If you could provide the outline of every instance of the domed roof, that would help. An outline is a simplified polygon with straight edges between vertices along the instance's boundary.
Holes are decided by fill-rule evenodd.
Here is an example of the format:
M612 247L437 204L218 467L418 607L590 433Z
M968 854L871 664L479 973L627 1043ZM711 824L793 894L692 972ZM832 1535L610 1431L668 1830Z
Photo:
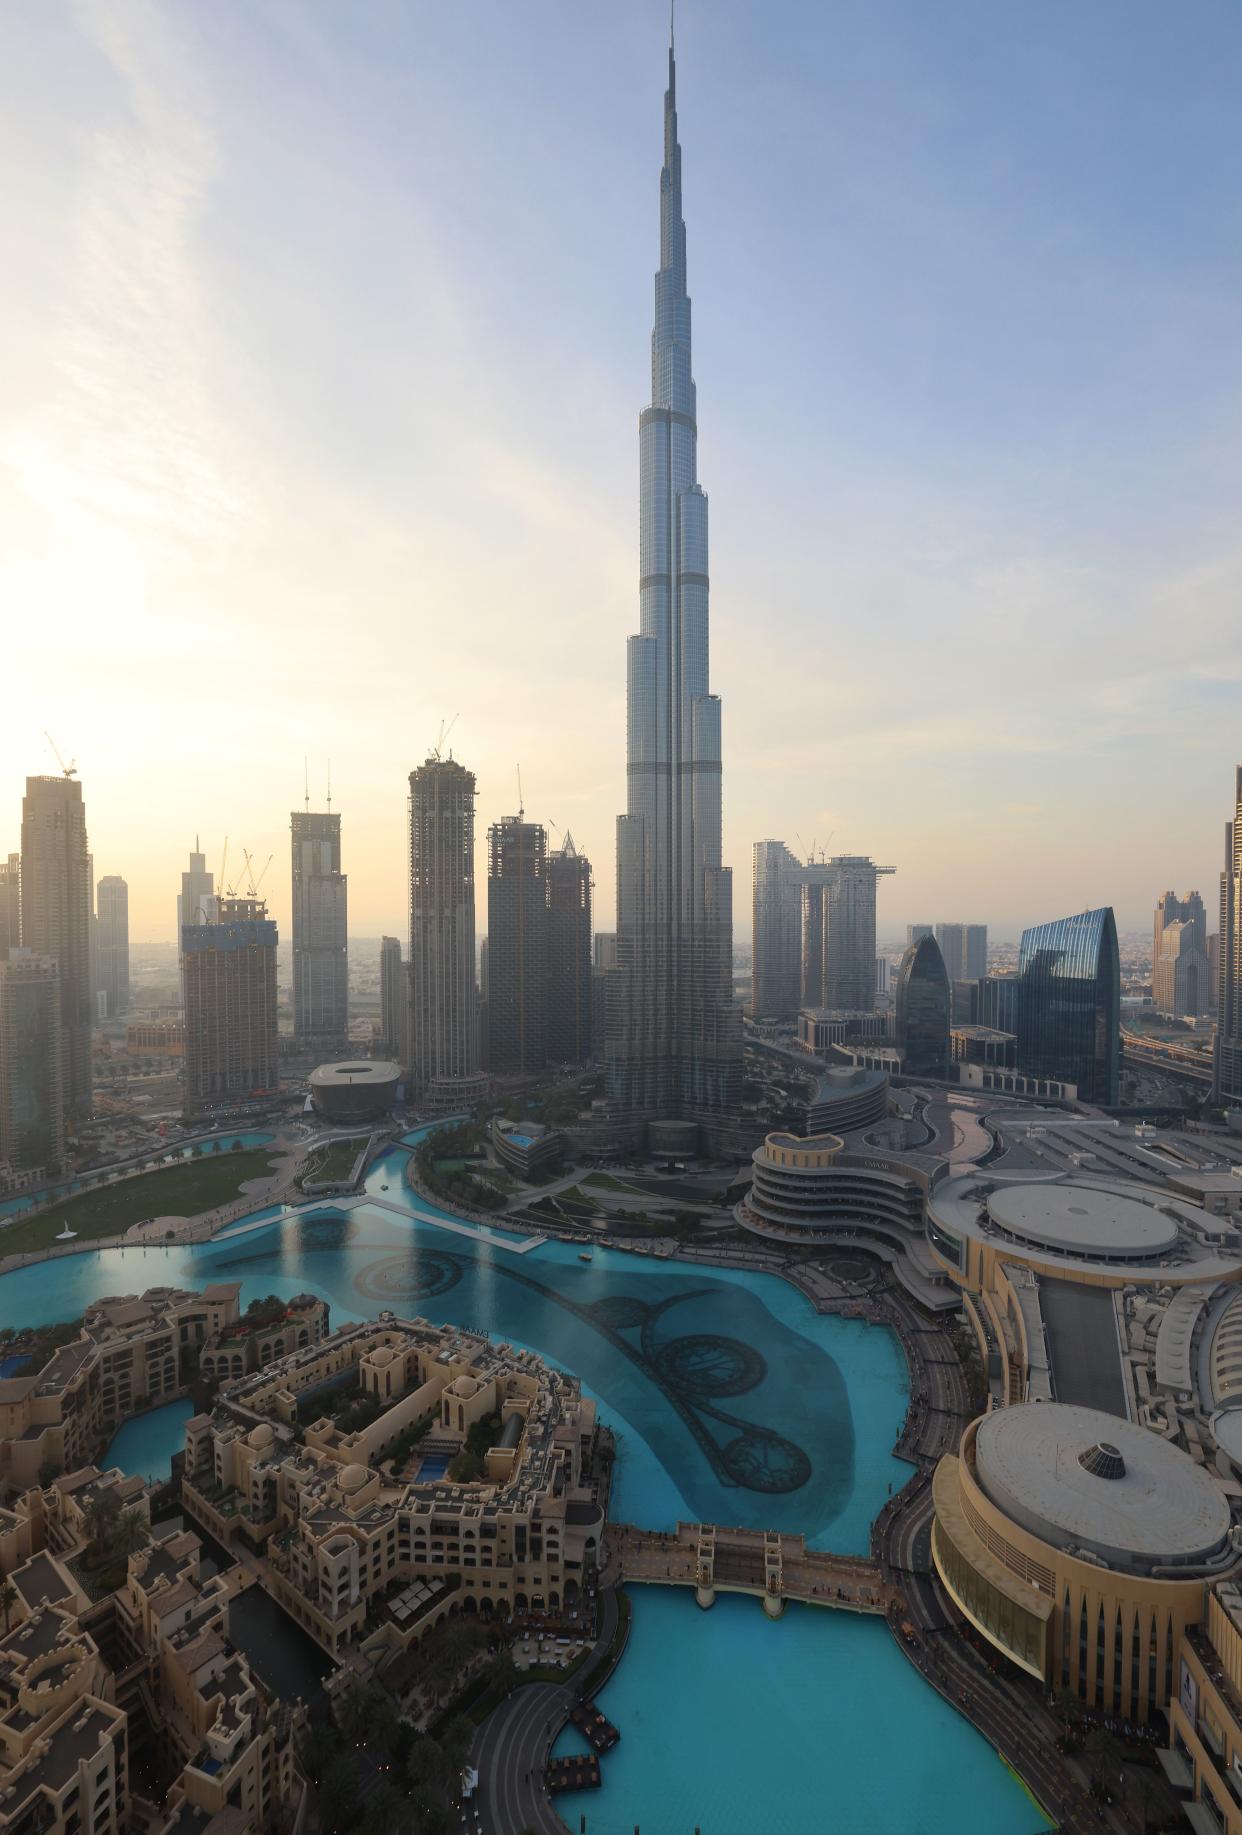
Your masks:
M252 1448L260 1449L271 1444L274 1438L274 1432L272 1426L268 1423L264 1422L255 1426L248 1435L248 1443Z
M1139 1572L1156 1568L1193 1567L1211 1561L1225 1546L1231 1522L1227 1499L1208 1473L1176 1444L1135 1423L1076 1404L1030 1403L999 1409L982 1420L975 1437L976 1477L983 1491L1012 1520L1042 1540L1067 1551L1089 1550L1109 1565Z
M366 1483L369 1475L366 1467L360 1464L354 1463L343 1468L338 1481L339 1487L343 1492L350 1493L357 1491Z
M390 1346L382 1345L371 1353L369 1361L379 1367L386 1367L393 1362L396 1354Z

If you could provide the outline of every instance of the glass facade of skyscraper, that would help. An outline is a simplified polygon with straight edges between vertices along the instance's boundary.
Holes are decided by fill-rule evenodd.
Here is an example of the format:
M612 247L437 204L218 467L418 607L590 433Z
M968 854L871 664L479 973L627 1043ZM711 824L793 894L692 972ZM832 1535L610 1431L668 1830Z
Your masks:
M694 1120L709 1132L729 1129L740 1111L742 1079L741 1016L732 991L732 881L721 855L721 707L708 682L708 500L697 479L697 406L691 363L691 324L673 57L670 49L660 193L660 266L655 279L651 404L640 416L640 633L628 640L627 807L617 825L617 965L607 994L608 1094L619 1110L640 1121L663 1118Z
M1023 1071L1076 1084L1080 1100L1110 1105L1118 1101L1120 1046L1120 978L1117 934L1112 908L1100 908L1038 926L1023 932L1019 955L1018 1026L1018 1061Z
M904 1075L945 1079L948 1074L950 1019L950 987L943 957L935 938L926 935L907 949L900 965L895 994L895 1033Z

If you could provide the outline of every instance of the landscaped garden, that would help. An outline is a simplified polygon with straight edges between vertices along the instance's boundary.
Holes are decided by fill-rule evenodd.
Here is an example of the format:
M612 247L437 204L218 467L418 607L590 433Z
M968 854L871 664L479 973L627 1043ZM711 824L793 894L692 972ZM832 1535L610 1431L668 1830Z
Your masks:
M444 1202L483 1211L496 1211L504 1206L505 1196L485 1176L490 1170L482 1160L474 1161L473 1156L482 1143L484 1130L479 1123L471 1122L437 1130L420 1144L414 1157L419 1176L430 1193Z
M349 1180L356 1163L367 1142L368 1135L354 1138L331 1141L318 1148L302 1169L299 1181L301 1185L321 1183L342 1183Z
M83 1241L122 1234L132 1225L156 1216L192 1216L219 1207L238 1195L242 1183L266 1176L274 1160L273 1147L233 1148L222 1143L219 1152L212 1151L174 1166L140 1174L71 1197L32 1217L21 1217L0 1230L0 1255L29 1252L50 1246L66 1226Z

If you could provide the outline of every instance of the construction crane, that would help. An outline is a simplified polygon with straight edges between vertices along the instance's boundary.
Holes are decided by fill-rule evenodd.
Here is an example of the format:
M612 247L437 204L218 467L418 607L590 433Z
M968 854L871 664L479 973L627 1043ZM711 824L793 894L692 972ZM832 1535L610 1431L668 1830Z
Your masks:
M519 807L518 811L519 819L524 818L524 800L522 788L520 762L516 766L519 800Z
M239 887L244 883L245 877L251 873L251 857L248 850L242 849L242 870L240 874L236 875L234 883L226 885L224 889L226 895L229 899L239 896Z
M222 856L219 874L217 882L218 890L218 896L224 895L226 890L225 883L225 875L227 863L229 841L227 835L224 839Z
M58 763L62 776L68 779L77 776L76 761L66 764L55 742L49 732L44 728L44 736Z
M253 880L250 889L250 896L257 897L259 889L274 856L270 853L268 859L258 876L257 880Z
M433 755L437 761L441 759L445 746L460 713L455 713L447 725L443 719L440 724L439 736L433 749Z

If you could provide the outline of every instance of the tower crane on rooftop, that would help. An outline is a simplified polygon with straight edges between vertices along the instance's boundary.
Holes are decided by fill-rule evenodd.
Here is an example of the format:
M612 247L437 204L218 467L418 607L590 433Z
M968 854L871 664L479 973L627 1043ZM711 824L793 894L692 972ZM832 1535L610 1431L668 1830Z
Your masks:
M45 728L44 735L60 768L61 774L64 778L69 779L77 775L76 760L66 765L62 755L50 733Z

